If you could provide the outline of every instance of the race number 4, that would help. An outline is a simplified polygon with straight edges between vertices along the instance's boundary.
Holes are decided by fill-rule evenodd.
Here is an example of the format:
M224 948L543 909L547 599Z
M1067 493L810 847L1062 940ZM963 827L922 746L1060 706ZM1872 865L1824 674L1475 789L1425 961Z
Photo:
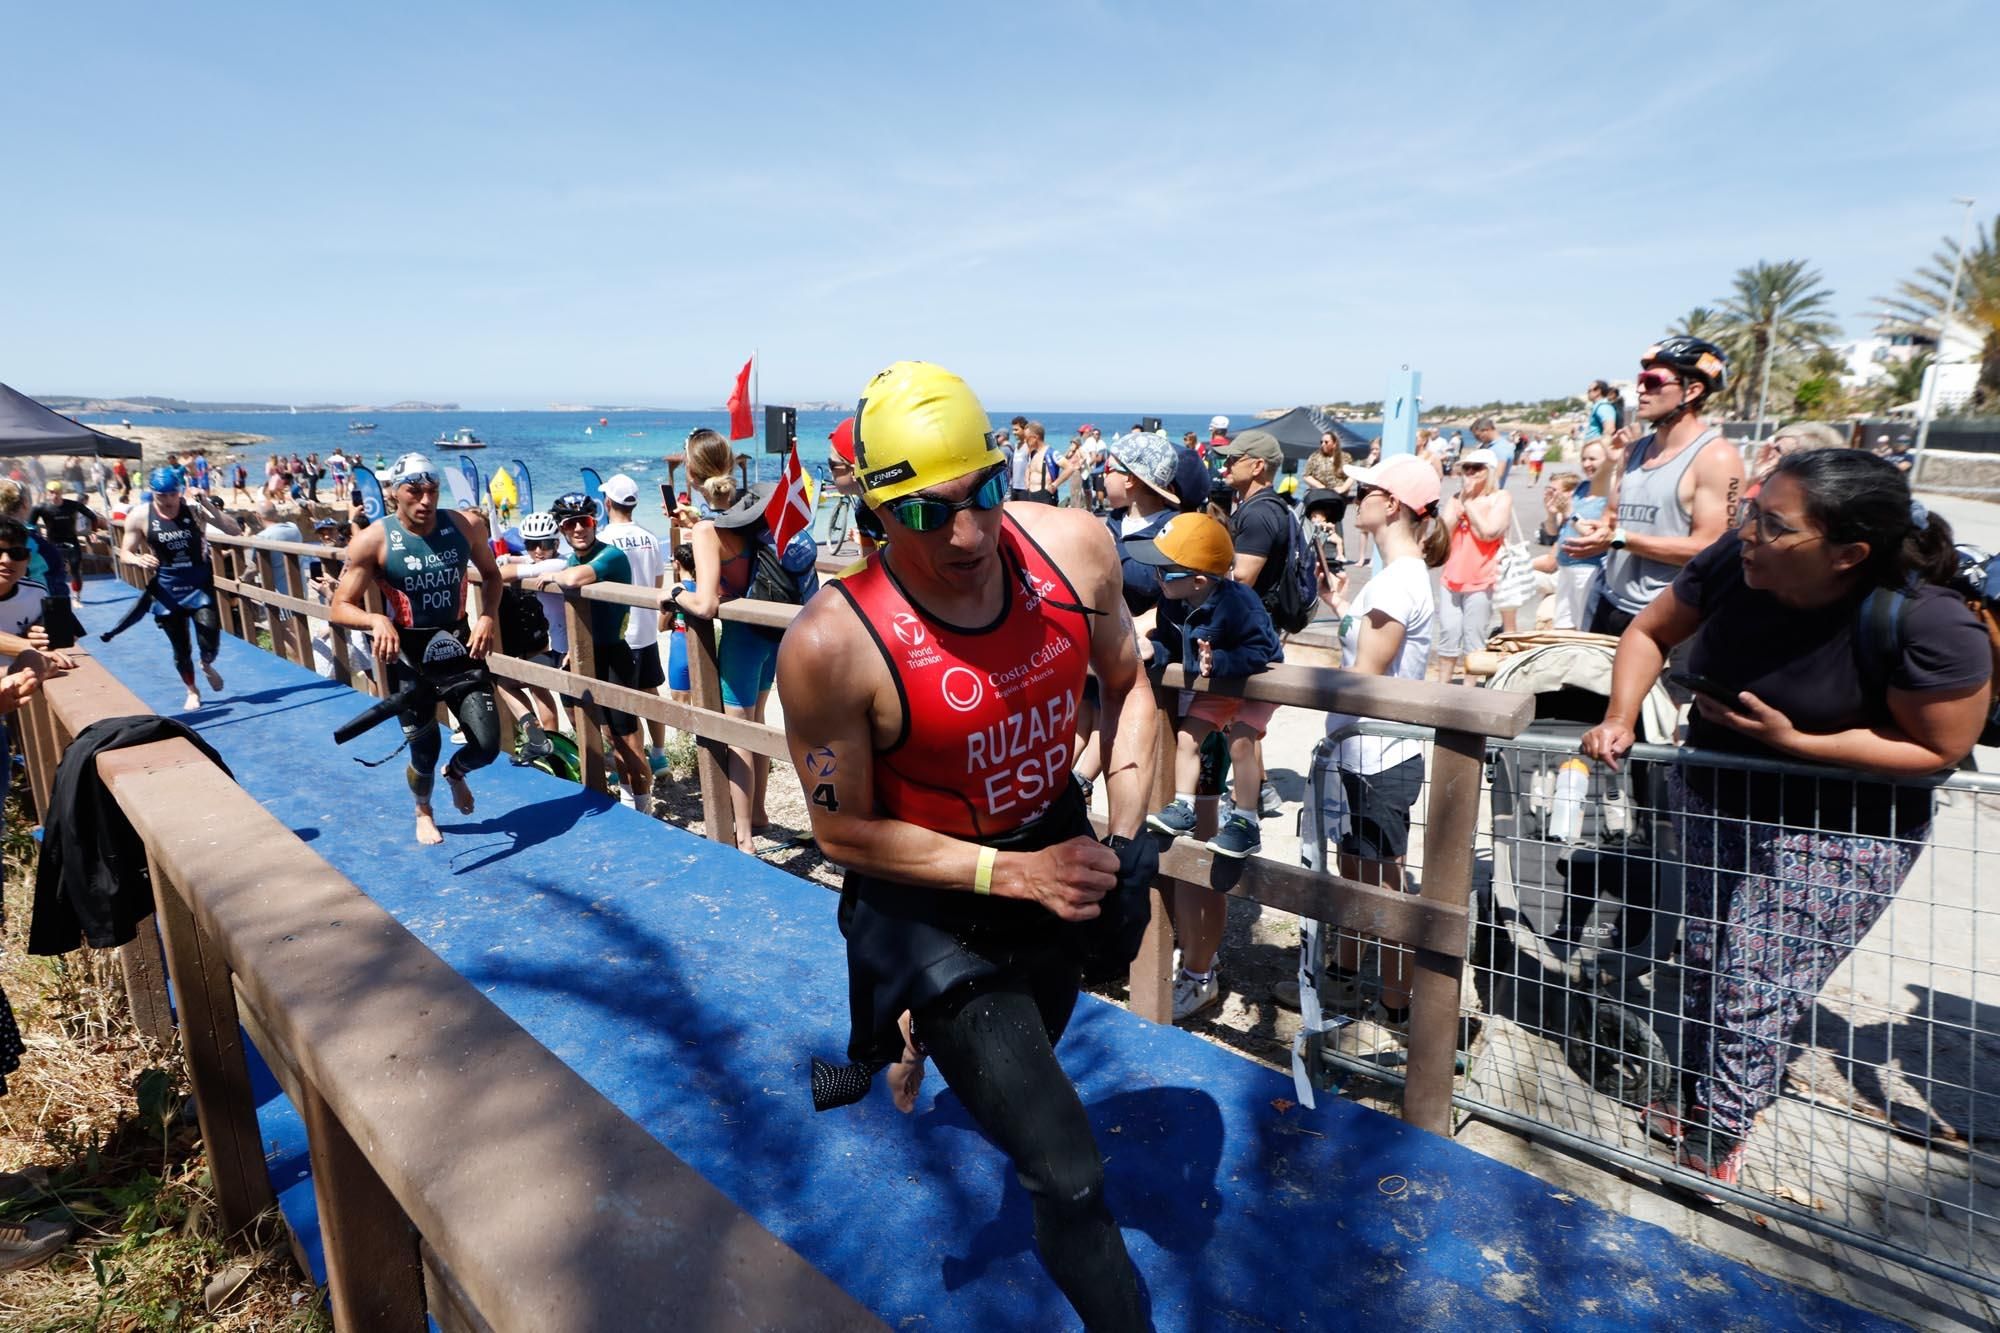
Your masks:
M829 782L820 782L814 789L810 798L811 804L822 807L830 813L837 813L840 808L840 804L836 795L833 784Z

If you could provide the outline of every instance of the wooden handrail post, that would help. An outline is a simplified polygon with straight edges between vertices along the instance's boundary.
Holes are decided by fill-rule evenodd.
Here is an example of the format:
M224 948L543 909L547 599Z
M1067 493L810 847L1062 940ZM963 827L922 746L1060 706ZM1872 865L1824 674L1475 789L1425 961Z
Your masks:
M301 1112L307 1126L312 1175L328 1274L328 1297L337 1333L414 1333L427 1328L419 1234L360 1148L316 1089L307 1083Z
M242 630L240 618L240 599L218 587L213 595L216 600L220 625L223 630L240 638L247 637ZM211 573L216 580L233 580L232 567L233 550L210 541L208 548Z
M37 814L37 823L46 823L50 804L54 768L58 757L58 747L54 745L54 709L39 695L16 714L16 722L13 727L16 743L20 748L27 765L31 797Z
M117 950L129 1008L134 1024L146 1038L164 1046L171 1043L175 1034L162 951L162 942L156 917L149 915L137 923L135 938Z
M1470 893L1485 751L1484 737L1459 731L1438 730L1431 765L1431 787L1423 839L1422 896L1428 900L1464 909ZM1415 950L1404 1106L1404 1120L1439 1135L1449 1135L1459 1009L1462 991L1463 959L1420 948Z
M711 840L733 848L737 841L728 778L729 748L721 742L697 735L698 756L697 771L701 794L705 835ZM721 623L686 616L685 638L690 681L690 702L696 709L713 714L723 713L717 634Z
M181 1038L204 1144L225 1228L232 1233L243 1228L276 1203L264 1159L229 967L219 947L207 935L164 866L149 856L156 908L179 1004Z
M1164 880L1156 880L1152 887L1151 918L1128 974L1128 1006L1133 1013L1162 1025L1172 1021L1172 955L1174 934ZM1156 751L1149 809L1158 810L1173 799L1174 785L1175 732L1168 712L1156 732ZM1151 688L1144 682L1134 688ZM1151 836L1142 830L1141 836Z
M580 772L584 785L598 792L608 792L609 783L604 754L605 728L600 725L601 712L595 703L579 702L574 712ZM571 589L565 589L564 612L569 642L569 671L595 680L594 646L591 641L588 609Z
M266 626L271 640L271 651L282 658L288 658L282 610L274 604L266 604L267 622ZM259 550L256 555L263 590L267 592L277 591L278 585L277 572L278 566L274 554L267 550Z
M310 671L315 669L310 617L294 612L290 619L295 660ZM292 596L302 599L310 599L303 561L295 552L284 555L288 590Z
M379 698L386 698L391 692L389 668L374 656L372 634L370 640L370 658L373 663L372 680L372 692ZM364 589L364 599L367 610L373 615L385 615L386 611L380 588L371 582Z

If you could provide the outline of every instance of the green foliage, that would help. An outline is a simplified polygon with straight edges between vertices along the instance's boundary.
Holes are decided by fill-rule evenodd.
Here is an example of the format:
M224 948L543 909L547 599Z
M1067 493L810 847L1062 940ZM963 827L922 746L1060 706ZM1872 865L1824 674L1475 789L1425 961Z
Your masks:
M2000 409L2000 214L1987 227L1974 229L1965 249L1956 310L1959 320L1969 321L1983 336L1980 377L1972 407L1979 410ZM1890 325L1905 330L1920 331L1935 338L1942 325L1942 318L1959 252L1958 240L1946 236L1928 262L1888 296L1877 298L1879 314ZM1898 401L1911 401L1915 393Z
M1832 317L1832 292L1825 285L1821 274L1802 259L1778 262L1760 261L1737 271L1731 292L1721 301L1717 337L1711 338L1730 356L1732 385L1728 396L1740 415L1760 415L1765 382L1780 401L1806 376L1814 355L1823 352L1839 330Z

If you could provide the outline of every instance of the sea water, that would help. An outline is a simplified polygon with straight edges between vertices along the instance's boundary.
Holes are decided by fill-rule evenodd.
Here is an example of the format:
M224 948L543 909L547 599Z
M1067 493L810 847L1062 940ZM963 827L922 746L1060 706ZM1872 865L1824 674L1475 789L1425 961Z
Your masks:
M603 412L527 411L392 412L363 416L333 413L176 413L145 416L135 424L263 435L269 442L242 448L253 491L262 483L264 460L273 453L328 456L336 447L378 471L402 453L421 450L441 465L456 468L455 454L465 453L489 480L495 469L519 459L529 471L537 505L544 507L559 493L581 487L580 468L591 467L604 479L620 471L634 478L642 492L636 520L658 532L666 529L658 501L659 486L668 480L667 456L683 453L689 433L704 426L727 433L726 412L637 410ZM1051 446L1060 452L1085 423L1096 425L1107 441L1137 424L1142 414L1129 411L1042 412L988 409L996 430L1019 414L1044 423ZM796 436L802 465L817 480L827 459L830 433L848 411L800 411ZM775 478L782 460L765 452L762 411L756 413L757 436L734 443L738 452L752 457L752 481ZM1162 415L1163 430L1176 442L1189 430L1206 439L1210 414ZM452 435L468 426L487 444L484 449L460 451L434 447L433 441ZM1258 424L1250 412L1227 412L1236 431ZM1346 422L1366 439L1380 435L1378 422ZM86 414L77 419L92 424L119 421L116 415ZM373 432L350 432L353 420L374 420ZM674 470L675 490L685 490L685 470ZM330 495L330 483L322 482L322 497Z

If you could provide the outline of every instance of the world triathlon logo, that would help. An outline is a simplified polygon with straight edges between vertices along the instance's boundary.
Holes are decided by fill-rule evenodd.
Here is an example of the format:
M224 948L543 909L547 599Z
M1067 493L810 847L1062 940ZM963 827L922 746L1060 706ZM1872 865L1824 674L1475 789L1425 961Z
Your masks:
M941 678L940 693L947 706L958 712L969 712L982 702L985 691L984 683L978 674L962 666L955 666L948 669Z
M892 619L892 629L895 636L904 645L914 647L922 645L926 637L926 632L920 620L913 613L896 613Z
M805 764L809 772L816 778L828 778L835 772L837 765L833 751L827 746L819 746L810 750L805 757Z

